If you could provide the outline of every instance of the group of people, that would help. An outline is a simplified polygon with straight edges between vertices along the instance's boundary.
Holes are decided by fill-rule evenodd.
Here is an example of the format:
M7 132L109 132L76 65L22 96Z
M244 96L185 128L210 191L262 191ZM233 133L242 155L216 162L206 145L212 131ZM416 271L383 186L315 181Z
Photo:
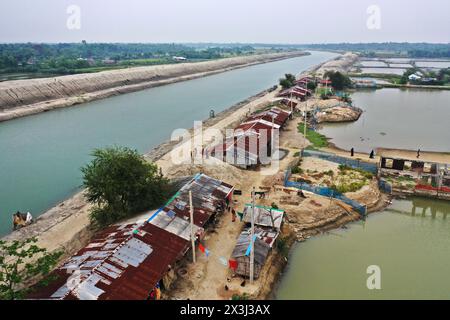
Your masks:
M374 150L372 150L369 155L370 160L371 159L374 159L375 155ZM350 153L351 157L354 157L355 154L354 149L355 148L351 148Z
M13 215L13 230L17 230L30 224L33 222L33 218L30 212L24 213L18 211L14 214Z

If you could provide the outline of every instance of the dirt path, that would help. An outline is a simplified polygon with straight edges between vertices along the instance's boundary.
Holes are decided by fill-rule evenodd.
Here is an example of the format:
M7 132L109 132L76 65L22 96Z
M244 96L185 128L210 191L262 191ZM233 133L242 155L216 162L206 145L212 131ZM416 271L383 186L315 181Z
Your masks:
M72 254L81 248L88 240L94 231L89 229L89 210L91 207L87 202L82 193L79 193L55 206L42 215L37 218L35 223L27 227L11 233L3 237L2 240L10 241L35 237L38 239L37 245L45 248L49 251L61 249L68 255ZM252 112L266 105L271 102L277 91L265 93L249 99L247 103L239 104L220 115L213 121L208 120L205 123L213 122L212 127L222 130L234 123L241 120L250 111ZM205 169L194 166L172 166L171 155L169 151L172 147L171 143L166 143L160 148L156 148L153 153L145 155L149 158L154 158L159 159L156 162L168 177L176 177L198 173L200 170ZM216 169L215 164L210 167L212 174L220 177L220 174L227 174L232 172L237 169L231 166L226 169L219 166ZM221 177L225 180L234 179L229 183L240 183L237 179L241 176L234 177L225 175ZM209 127L206 123L205 128Z

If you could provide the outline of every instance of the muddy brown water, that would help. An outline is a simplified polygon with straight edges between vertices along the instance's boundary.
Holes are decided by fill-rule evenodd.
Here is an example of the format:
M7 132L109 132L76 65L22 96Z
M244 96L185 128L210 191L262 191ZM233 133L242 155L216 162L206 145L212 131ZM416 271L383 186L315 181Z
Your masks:
M450 299L450 206L450 202L419 198L412 198L404 200L394 200L391 206L379 213L372 213L365 222L356 222L349 225L347 229L334 230L327 234L312 238L305 242L296 244L292 251L286 271L282 277L276 292L276 299ZM370 275L367 271L368 266L379 266L381 289L368 289L367 282Z

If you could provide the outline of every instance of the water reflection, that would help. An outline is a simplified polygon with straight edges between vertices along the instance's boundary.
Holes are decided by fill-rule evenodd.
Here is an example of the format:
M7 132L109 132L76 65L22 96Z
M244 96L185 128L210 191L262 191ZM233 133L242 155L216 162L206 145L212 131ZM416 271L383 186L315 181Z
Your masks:
M390 208L386 209L386 211L394 213L406 215L414 217L430 217L433 219L438 218L447 219L447 214L448 216L450 210L449 206L449 202L441 200L437 200L417 197L418 198L411 198L409 202L408 208L404 208L400 209L396 208Z

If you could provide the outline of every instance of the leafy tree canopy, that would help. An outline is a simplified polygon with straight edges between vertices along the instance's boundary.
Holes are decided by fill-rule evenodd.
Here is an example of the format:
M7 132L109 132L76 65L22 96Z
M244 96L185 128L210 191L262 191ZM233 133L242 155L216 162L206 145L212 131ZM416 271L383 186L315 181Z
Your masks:
M295 85L296 78L294 75L290 74L285 74L285 77L280 79L279 82L283 89L287 89Z
M171 189L168 181L162 174L158 172L158 168L155 164L147 162L137 151L122 147L114 147L103 149L96 149L92 154L94 158L91 162L81 169L83 176L83 185L87 189L86 194L88 201L92 203L96 206L91 213L91 219L101 225L106 225L130 215L159 205L166 200L171 191Z
M46 276L57 263L62 254L61 250L49 254L45 249L36 246L37 238L31 238L23 241L15 241L9 242L0 240L0 299L5 300L23 299L30 290L27 286L34 278ZM46 285L50 279L40 281L40 285Z
M347 76L338 71L329 71L325 73L325 78L327 78L331 81L332 85L332 87L336 90L343 90L347 88L351 87L352 83L350 78Z

